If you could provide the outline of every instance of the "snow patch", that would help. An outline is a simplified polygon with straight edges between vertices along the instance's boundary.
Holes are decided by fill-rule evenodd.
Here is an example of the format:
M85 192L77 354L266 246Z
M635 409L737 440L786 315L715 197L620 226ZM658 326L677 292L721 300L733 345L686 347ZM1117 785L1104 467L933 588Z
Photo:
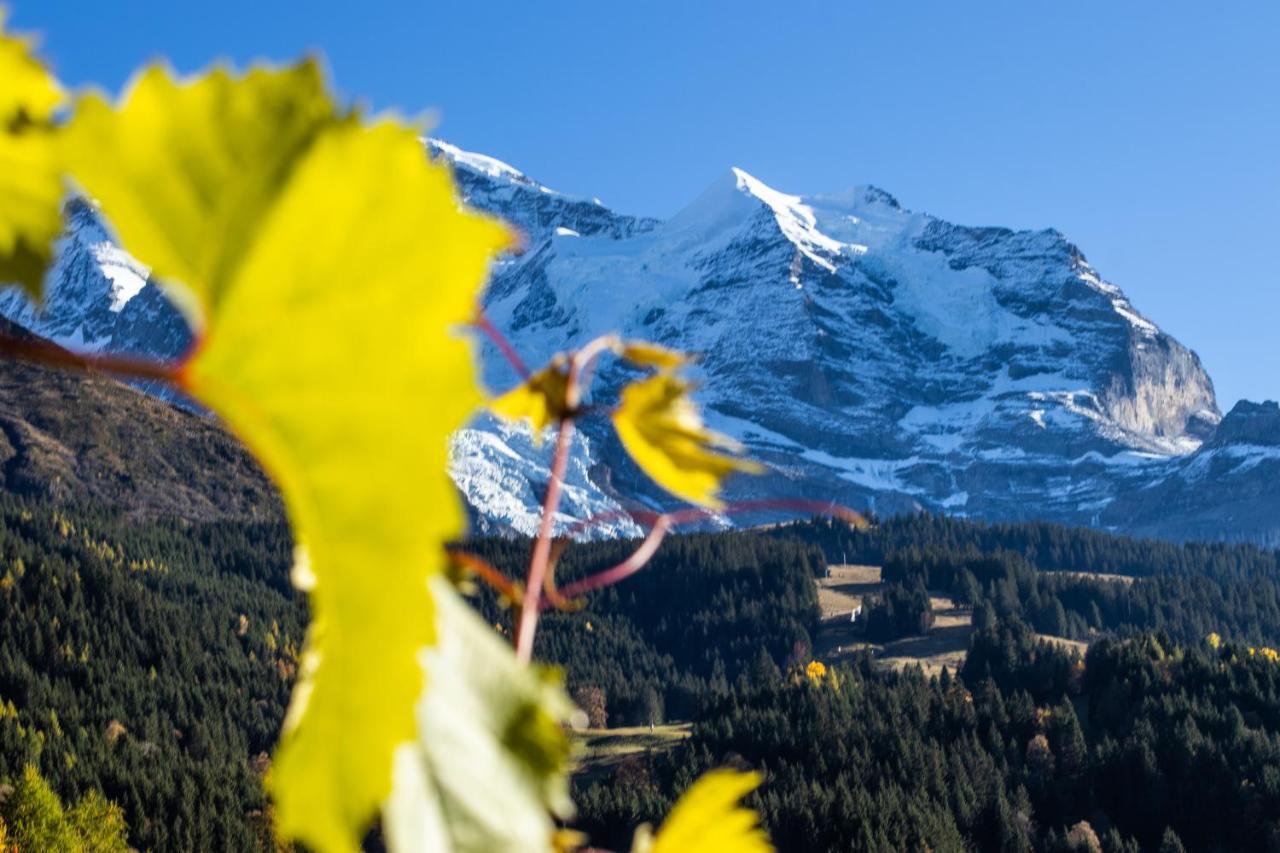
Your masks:
M451 436L449 473L456 486L489 521L526 536L536 536L540 522L540 495L550 477L550 464L554 449L553 439L536 443L531 429L526 425L510 424L488 415L481 415L469 426ZM556 535L564 535L575 522L604 513L622 511L621 505L605 493L591 480L589 472L592 461L591 442L579 432L575 437L565 478L560 509L554 520ZM638 536L644 534L639 525L625 516L586 531L581 538L606 538Z
M437 138L429 138L427 143L454 163L491 178L517 181L523 183L533 183L525 174L509 164L492 157L464 150L452 144ZM555 192L544 187L547 193Z
M109 311L119 313L129 301L141 291L146 284L150 273L150 268L135 259L122 249L109 242L100 242L90 246L90 252L99 266L102 273L110 283L111 287Z

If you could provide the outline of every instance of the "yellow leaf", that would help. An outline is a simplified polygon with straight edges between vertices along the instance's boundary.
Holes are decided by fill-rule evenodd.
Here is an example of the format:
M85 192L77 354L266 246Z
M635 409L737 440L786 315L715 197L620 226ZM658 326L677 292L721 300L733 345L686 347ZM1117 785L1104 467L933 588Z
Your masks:
M312 621L297 686L271 776L279 831L319 851L353 850L376 810L390 794L394 751L415 738L414 705L424 686L417 652L433 639L433 606L426 580L444 569L443 543L461 534L464 516L446 472L448 439L479 403L471 346L453 331L471 318L490 260L510 239L502 226L462 210L447 170L430 162L414 130L385 122L370 128L335 118L313 64L280 71L259 69L237 78L222 70L178 85L160 68L144 73L117 111L92 97L72 125L67 149L86 191L98 198L129 251L158 270L207 330L183 374L185 389L224 418L256 454L281 488L302 559L294 572L310 588Z
M52 254L52 243L60 231L62 189L59 163L54 145L55 133L48 120L62 99L62 91L55 80L31 53L31 41L3 32L5 10L0 7L0 284L18 282L38 303L41 297L40 285Z
M613 416L614 426L624 447L641 469L666 490L695 504L716 508L722 505L717 496L721 481L735 471L757 473L763 469L755 462L712 450L716 448L737 452L741 448L730 439L706 428L696 407L688 396L691 384L665 371L625 386Z
M41 284L52 255L52 244L62 227L61 208L62 189L59 166L51 139L51 130L29 129L21 133L0 133L0 283L19 283L38 303L42 297Z
M48 121L63 99L63 90L44 66L33 54L33 39L5 32L7 10L0 6L0 121L7 129L21 123L43 123Z
M691 360L689 355L680 351L643 341L627 341L622 344L620 352L621 356L637 365L667 369L672 369L682 366Z
M767 853L772 847L765 832L759 825L759 817L754 810L740 806L738 801L761 783L760 774L721 769L707 772L697 780L676 803L652 842L639 832L632 853Z
M62 134L65 159L73 176L100 202L121 239L135 256L145 259L157 277L181 283L184 289L170 291L171 296L198 329L231 283L290 174L320 130L337 121L335 108L327 95L318 63L308 60L286 68L255 67L241 77L222 67L196 78L178 80L162 65L151 66L134 77L116 108L96 94L79 98L73 119Z
M300 164L211 319L208 340L188 367L189 387L237 428L281 484L298 536L308 546L314 579L310 649L318 664L299 690L299 725L285 735L273 775L281 830L325 851L353 838L389 791L393 750L414 736L413 704L423 684L414 654L431 639L427 574L444 570L443 544L461 533L465 519L446 473L448 438L479 404L470 346L450 331L471 317L490 258L506 244L507 232L494 223L460 212L447 171L429 163L414 132L383 124L370 130L348 126L324 134Z
M488 407L497 415L508 420L528 419L532 424L535 440L539 439L547 426L560 420L567 412L566 394L568 385L568 367L563 358L557 358L547 367L530 376L525 382L491 402Z

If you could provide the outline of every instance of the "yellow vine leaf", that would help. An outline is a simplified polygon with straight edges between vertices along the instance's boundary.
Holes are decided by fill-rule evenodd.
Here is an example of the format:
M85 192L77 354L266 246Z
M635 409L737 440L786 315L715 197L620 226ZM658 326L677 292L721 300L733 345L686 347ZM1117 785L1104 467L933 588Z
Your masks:
M144 258L158 277L183 284L169 295L197 329L207 321L243 262L273 204L289 180L291 172L321 130L338 120L317 62L310 59L285 68L256 67L241 76L221 67L199 77L179 81L164 65L153 65L135 75L117 106L94 94L78 98L74 116L63 134L65 156L72 174L102 205L123 243L139 258Z
M533 374L523 383L490 402L489 409L502 418L514 421L528 419L532 425L535 441L539 440L547 426L560 420L567 412L568 365L563 358L555 360L547 367Z
M773 849L755 811L739 804L740 799L760 785L761 779L759 773L720 769L704 773L679 799L655 836L651 837L647 831L638 831L632 853L767 853Z
M35 123L46 123L63 101L63 91L56 80L33 54L34 41L30 38L6 32L7 9L0 7L0 114L6 127L20 121Z
M644 341L631 340L622 343L619 353L625 359L637 365L671 370L680 367L688 363L691 359L689 355L681 351Z
M295 693L270 779L280 833L319 851L354 850L373 815L390 794L394 751L415 738L414 706L424 684L417 653L433 639L433 606L426 579L444 569L443 543L462 533L464 515L446 473L448 436L465 422L479 401L471 346L454 332L472 316L490 259L510 242L506 228L461 209L448 170L429 161L414 129L385 122L368 127L335 118L311 63L280 71L257 69L239 78L222 71L178 85L156 68L142 75L117 110L92 98L71 126L68 148L76 174L135 255L162 273L168 292L187 295L187 308L198 311L206 334L182 374L186 390L223 417L254 451L282 490L300 552L307 556L294 571L310 588L312 622Z
M471 317L490 258L506 245L507 232L494 223L460 212L447 171L429 163L414 132L387 123L368 130L350 125L330 131L316 141L260 230L260 236L211 321L208 341L188 367L189 388L238 428L282 486L299 538L308 545L314 577L310 650L318 665L298 693L300 724L285 734L273 776L281 828L320 849L336 849L336 839L351 839L389 792L393 749L414 736L413 706L423 683L415 655L432 637L426 576L444 570L444 542L460 535L465 519L446 473L448 438L480 403L470 345L450 332Z
M645 473L672 494L699 505L715 508L723 506L717 495L722 480L733 472L759 473L762 469L756 462L716 451L740 452L740 446L729 438L706 428L689 394L692 384L666 371L632 382L622 390L619 403L613 415L613 423L624 448Z
M54 142L56 135L51 123L52 114L64 98L60 86L33 54L31 40L5 32L5 10L0 7L0 283L18 283L38 302L41 297L41 281L52 255L52 244L61 229L61 170Z

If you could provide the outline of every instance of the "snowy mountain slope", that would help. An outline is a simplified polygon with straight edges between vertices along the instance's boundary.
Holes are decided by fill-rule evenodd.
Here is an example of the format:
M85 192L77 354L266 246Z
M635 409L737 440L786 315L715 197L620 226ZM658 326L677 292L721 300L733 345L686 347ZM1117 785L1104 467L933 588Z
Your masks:
M1044 518L1178 536L1176 520L1139 522L1141 495L1212 453L1227 454L1214 437L1220 419L1211 382L1196 356L1146 318L1058 232L963 227L905 209L890 195L871 186L812 198L778 192L740 169L731 169L667 222L618 214L597 201L572 198L543 186L505 163L429 139L432 154L451 162L467 202L516 224L526 236L526 252L500 262L486 296L486 311L532 365L608 330L700 353L701 399L711 424L741 439L770 469L768 475L731 482L730 498L800 496L889 512L925 508L989 518ZM0 313L69 345L175 357L189 344L187 329L137 264L111 245L88 205L73 203L45 315L37 316L13 292L0 298ZM536 446L527 431L483 417L453 439L453 474L483 529L530 530L547 470L546 445ZM603 419L588 419L574 460L565 520L628 506L667 506L669 501L630 464ZM492 348L484 349L484 377L496 391L515 383L516 375ZM610 366L597 379L596 400L608 404L628 374ZM1221 532L1199 526L1198 535L1262 537L1257 523L1241 533L1225 518ZM636 532L624 524L599 531L611 535Z
M1033 515L1086 521L1144 468L1144 460L1193 452L1219 420L1211 382L1195 356L1138 313L1118 289L1104 281L1059 233L965 228L905 210L887 193L870 187L809 199L781 193L734 168L673 218L639 234L547 235L499 272L489 292L487 312L533 362L610 329L703 354L704 401L725 427L776 469L769 479L735 483L742 494L799 494L891 510L920 506L994 517ZM510 370L491 352L486 374L496 387L515 382ZM604 430L596 438L607 461L626 469ZM606 372L604 399L621 377Z
M0 314L46 338L73 350L94 352L101 351L169 359L179 357L191 343L191 335L185 323L149 277L149 270L118 247L91 206L82 200L74 199L65 208L66 228L56 248L56 261L46 278L46 296L44 308L36 310L18 289L0 290Z

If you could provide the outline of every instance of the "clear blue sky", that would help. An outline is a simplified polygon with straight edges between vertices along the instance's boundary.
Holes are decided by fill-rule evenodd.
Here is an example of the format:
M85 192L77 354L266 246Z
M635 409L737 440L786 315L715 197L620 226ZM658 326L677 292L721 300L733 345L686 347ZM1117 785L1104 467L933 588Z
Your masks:
M621 211L665 216L675 211L730 165L739 165L777 188L803 194L874 182L909 206L963 223L1060 228L1155 321L1202 354L1226 409L1238 398L1280 398L1280 284L1275 257L1280 245L1280 2L897 2L893 0L754 2L391 2L384 0L102 2L98 0L9 0L15 27L43 31L47 55L67 81L117 88L137 63L164 55L185 72L217 59L290 58L313 48L324 52L340 92L379 107L439 111L438 134L464 147L498 156L561 191L600 198Z

